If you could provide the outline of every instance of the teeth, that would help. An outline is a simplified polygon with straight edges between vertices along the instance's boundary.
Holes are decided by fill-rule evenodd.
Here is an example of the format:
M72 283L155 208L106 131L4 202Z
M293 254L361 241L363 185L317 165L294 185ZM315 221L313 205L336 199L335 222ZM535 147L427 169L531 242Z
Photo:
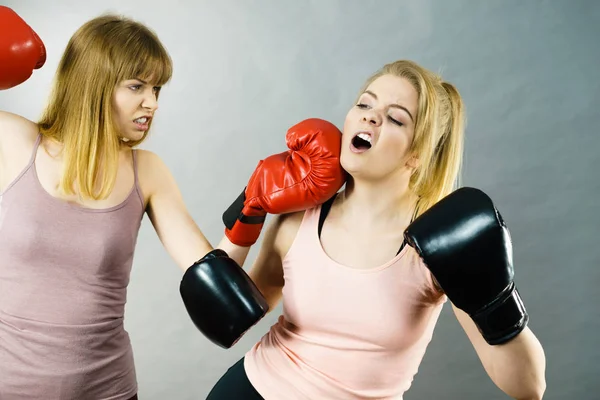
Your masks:
M365 133L359 133L357 136L362 139L370 143L372 139L370 135Z
M147 122L148 118L146 117L143 117L139 118L135 120L134 121L134 122L139 123L143 123Z

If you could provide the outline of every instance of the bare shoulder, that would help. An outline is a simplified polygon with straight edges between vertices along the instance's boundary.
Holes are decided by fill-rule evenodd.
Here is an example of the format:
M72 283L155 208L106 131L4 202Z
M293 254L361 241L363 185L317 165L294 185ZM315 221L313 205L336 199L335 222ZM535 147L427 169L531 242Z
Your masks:
M31 125L36 126L35 123L19 115L9 112L0 110L0 127L4 127L24 125Z
M0 191L1 193L20 173L24 169L31 158L34 147L38 134L37 124L22 117L8 112L0 111Z
M301 211L297 212L278 215L274 217L273 225L275 229L274 246L275 249L282 259L287 255L296 237L305 214L305 211Z
M163 179L165 174L168 173L166 166L160 156L151 151L142 149L136 149L136 158L138 174L138 180L146 201L154 193L159 190L160 185L159 182Z
M305 212L293 212L295 213L273 215L271 220L268 225L261 245L259 253L249 272L251 278L268 301L270 310L274 309L281 298L282 293L282 289L285 284L283 266L283 262L297 234Z
M162 194L179 195L179 190L172 174L169 168L159 155L151 151L147 150L137 149L136 154L138 168L138 181L145 198L147 204L153 196Z
M161 169L165 167L164 163L160 156L153 152L149 150L141 149L136 149L137 161L140 174L141 173L146 173L150 174L157 169Z
M19 151L21 150L30 151L32 146L36 139L38 134L38 128L37 124L23 117L13 113L2 111L0 111L0 148L13 151Z

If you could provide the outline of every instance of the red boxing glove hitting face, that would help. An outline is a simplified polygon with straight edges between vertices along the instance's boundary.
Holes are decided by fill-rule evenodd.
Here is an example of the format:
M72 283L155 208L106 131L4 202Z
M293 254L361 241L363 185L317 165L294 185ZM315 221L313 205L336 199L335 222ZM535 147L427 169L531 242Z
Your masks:
M267 214L281 214L305 210L323 203L333 196L344 184L346 175L340 164L341 132L336 126L324 120L315 118L302 121L289 129L286 136L286 141L290 150L269 157L260 161L243 192L222 216L226 227L225 234L232 243L242 246L249 246L255 243L259 236Z

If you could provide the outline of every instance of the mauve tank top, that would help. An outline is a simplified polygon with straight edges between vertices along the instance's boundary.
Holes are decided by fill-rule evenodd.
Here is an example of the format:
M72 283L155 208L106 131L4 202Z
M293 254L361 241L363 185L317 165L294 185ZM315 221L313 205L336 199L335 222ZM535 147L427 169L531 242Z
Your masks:
M0 399L59 400L126 400L137 393L137 385L132 348L123 322L127 291L137 237L144 211L143 199L138 183L135 150L133 154L135 183L128 197L120 205L103 209L89 209L54 198L40 185L35 166L35 156L41 139L39 135L27 168L0 194Z

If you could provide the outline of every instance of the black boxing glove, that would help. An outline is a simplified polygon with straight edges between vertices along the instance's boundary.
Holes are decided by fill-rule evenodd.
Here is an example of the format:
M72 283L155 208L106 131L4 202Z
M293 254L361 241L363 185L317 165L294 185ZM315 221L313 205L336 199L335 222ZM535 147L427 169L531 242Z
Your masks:
M500 214L489 197L479 189L466 187L457 190L444 198L420 216L404 231L405 239L418 253L452 303L470 316L477 326L484 339L491 345L503 344L513 339L528 325L529 317L513 280L514 274L510 234Z
M242 268L222 250L216 248L187 269L180 284L180 293L188 313L196 327L212 342L226 349L231 347L253 326L267 313L269 307L267 302L250 278Z

